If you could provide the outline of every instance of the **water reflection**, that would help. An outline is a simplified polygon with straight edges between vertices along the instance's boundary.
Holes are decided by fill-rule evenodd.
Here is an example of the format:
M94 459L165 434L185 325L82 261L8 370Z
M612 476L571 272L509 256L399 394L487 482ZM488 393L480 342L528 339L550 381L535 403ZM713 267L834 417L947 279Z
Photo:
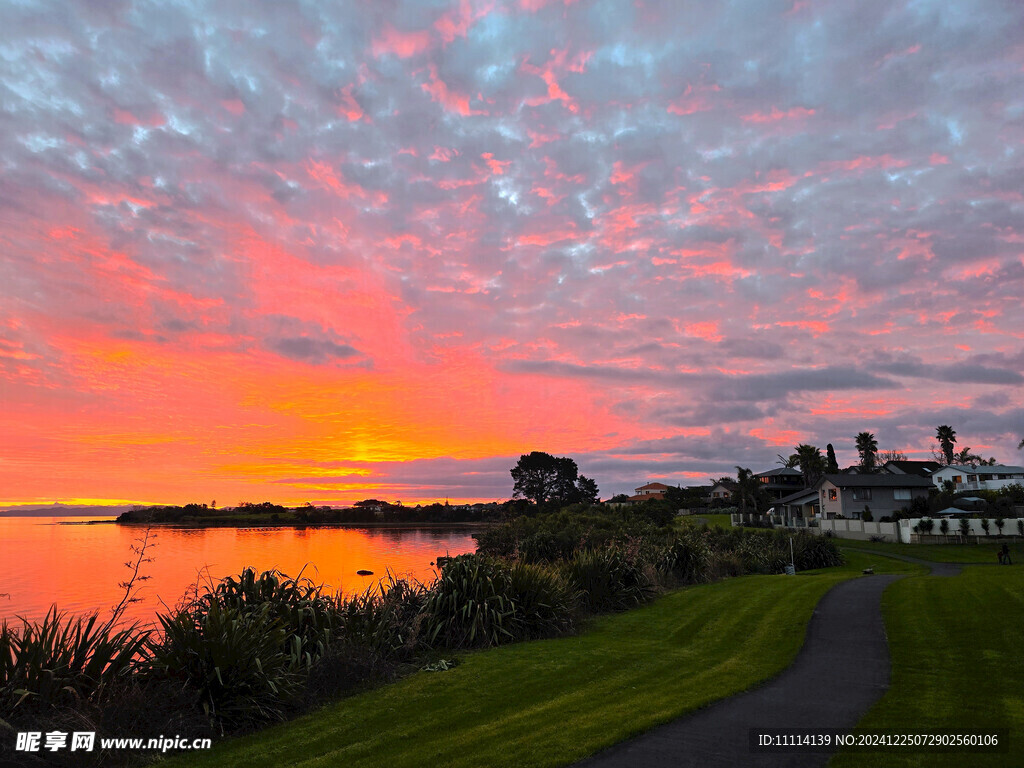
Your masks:
M149 620L163 604L174 605L187 588L204 572L214 579L237 573L247 565L262 570L276 568L293 576L305 567L306 576L347 593L364 590L388 573L425 581L436 575L431 563L439 556L475 551L472 529L348 529L321 527L267 529L201 528L155 528L155 544L147 553L154 561L143 565L142 572L151 577L138 592L143 601L129 607L131 617ZM117 585L128 577L125 563L131 556L130 546L143 530L111 524L85 525L58 525L62 518L0 518L0 593L9 593L9 598L0 598L0 619L20 615L39 619L54 601L61 610L76 612L107 611L120 600L123 590ZM360 568L375 572L373 576L358 576Z

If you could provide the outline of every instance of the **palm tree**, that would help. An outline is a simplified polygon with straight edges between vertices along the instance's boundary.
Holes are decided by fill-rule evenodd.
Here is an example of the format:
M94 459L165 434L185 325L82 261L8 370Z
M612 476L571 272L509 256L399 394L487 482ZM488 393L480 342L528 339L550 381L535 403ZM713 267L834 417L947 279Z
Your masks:
M747 501L750 500L756 512L757 506L757 498L759 487L759 481L754 475L751 469L736 466L737 474L736 483L737 487L735 492L739 502L741 515L746 515Z
M782 456L781 454L777 454L777 459L780 466L787 468L795 468L798 466L799 462L798 458L796 454L791 455L787 458Z
M875 467L878 445L874 435L867 431L859 433L856 437L856 445L860 458L860 465L863 470L870 473Z
M801 444L796 447L794 456L801 471L805 485L809 487L813 486L824 472L826 465L819 448L808 444Z
M965 448L958 452L953 454L953 461L951 462L959 465L965 465L976 466L979 462L983 464L985 463L983 458L979 455L972 453L970 446Z
M953 464L954 460L954 456L953 447L956 441L956 433L951 426L945 425L941 425L937 427L936 436L939 442L947 464Z

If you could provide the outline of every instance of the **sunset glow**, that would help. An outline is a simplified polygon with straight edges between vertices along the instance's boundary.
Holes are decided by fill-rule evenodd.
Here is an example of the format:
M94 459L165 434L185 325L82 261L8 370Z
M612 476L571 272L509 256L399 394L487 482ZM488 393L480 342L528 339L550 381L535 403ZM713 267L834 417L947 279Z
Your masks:
M653 479L684 485L735 473L736 464L766 470L798 443L834 444L841 466L856 461L855 434L870 430L881 448L930 459L936 424L952 424L962 445L1011 465L1024 458L1024 165L1024 8L1004 3L676 3L540 0L397 4L380 13L374 3L100 4L83 1L52 6L31 1L6 7L0 52L4 127L0 138L0 504L206 501L346 504L369 497L401 502L492 500L511 496L510 466L531 450L572 456L607 498Z

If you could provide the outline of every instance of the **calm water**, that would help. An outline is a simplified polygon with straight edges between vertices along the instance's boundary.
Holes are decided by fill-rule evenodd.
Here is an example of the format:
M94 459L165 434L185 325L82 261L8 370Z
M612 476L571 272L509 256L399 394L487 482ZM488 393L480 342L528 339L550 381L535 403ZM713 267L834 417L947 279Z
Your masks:
M155 528L154 546L146 552L154 561L143 565L141 573L151 576L138 593L142 601L129 607L128 616L149 621L164 602L172 606L203 571L215 578L238 573L247 565L264 571L274 567L292 576L309 563L304 575L349 594L375 584L389 568L394 574L426 581L436 575L430 562L447 553L453 555L476 551L470 529L369 529L309 528L305 529ZM117 584L130 576L124 562L134 559L130 547L142 529L111 524L61 525L61 521L79 521L83 518L0 518L0 595L0 619L21 615L31 619L42 617L53 602L68 612L85 613L100 610L104 618L124 593ZM374 571L375 576L357 576L359 569Z

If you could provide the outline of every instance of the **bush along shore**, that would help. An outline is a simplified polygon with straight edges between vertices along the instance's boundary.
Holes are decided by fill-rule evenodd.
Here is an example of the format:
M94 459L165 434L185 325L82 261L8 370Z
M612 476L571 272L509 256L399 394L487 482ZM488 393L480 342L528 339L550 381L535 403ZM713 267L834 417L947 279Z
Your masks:
M285 719L334 699L421 669L440 671L457 664L459 651L573 633L592 615L631 608L670 588L738 575L781 573L790 561L790 538L797 569L814 569L842 564L842 556L830 538L762 531L688 527L679 532L642 516L603 513L593 507L518 518L478 535L479 552L447 560L438 578L428 585L390 577L360 595L339 596L303 577L246 569L239 575L191 592L170 613L158 615L156 629L65 615L53 609L42 622L19 621L0 625L0 730L7 757L17 731L95 731L101 737L155 737L168 734L215 740ZM139 764L151 759L146 753L92 753L94 765ZM81 753L39 753L51 763L83 765Z

